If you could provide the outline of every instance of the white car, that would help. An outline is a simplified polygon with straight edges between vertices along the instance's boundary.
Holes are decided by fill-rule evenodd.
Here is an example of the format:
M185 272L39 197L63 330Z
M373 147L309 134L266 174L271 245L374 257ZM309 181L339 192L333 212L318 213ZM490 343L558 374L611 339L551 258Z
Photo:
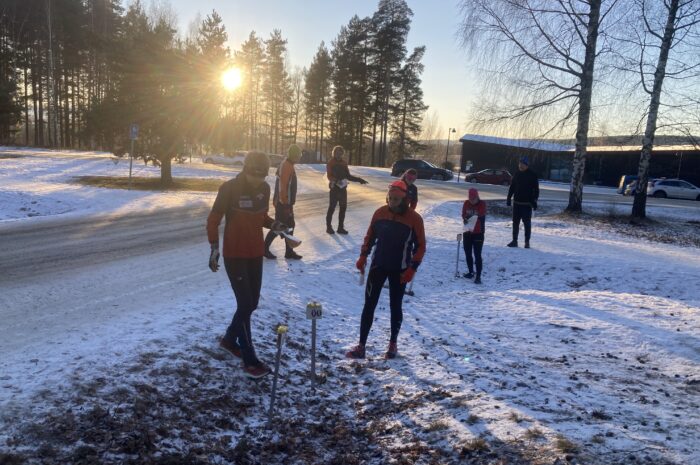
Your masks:
M243 166L246 156L247 152L242 152L241 151L228 154L209 154L202 157L204 163L218 164L225 165L234 165Z
M692 184L686 181L678 179L657 179L648 183L647 188L647 195L659 198L676 198L696 200L700 201L700 189Z

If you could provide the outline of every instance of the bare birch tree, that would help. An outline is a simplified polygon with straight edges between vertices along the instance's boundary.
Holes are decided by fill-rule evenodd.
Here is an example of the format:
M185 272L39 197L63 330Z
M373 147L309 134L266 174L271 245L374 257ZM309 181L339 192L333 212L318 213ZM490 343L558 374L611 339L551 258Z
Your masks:
M700 22L700 0L634 0L639 27L630 29L637 31L633 38L622 42L631 43L636 49L636 59L624 60L629 65L633 65L638 73L640 85L649 98L646 122L638 170L638 180L634 195L634 201L631 215L633 222L646 217L646 189L649 176L649 168L661 107L662 90L666 79L677 80L697 76L700 63L697 51L700 47L700 41L697 33ZM657 51L655 64L649 62L654 59L653 51ZM671 55L673 51L677 58Z
M582 208L582 191L592 100L596 59L599 54L598 45L602 25L614 10L619 0L461 0L463 14L462 35L464 45L499 78L490 80L504 86L497 92L501 102L489 108L491 123L502 123L546 116L550 123L548 129L539 133L548 133L576 122L576 145L572 166L572 175L567 212L580 212Z

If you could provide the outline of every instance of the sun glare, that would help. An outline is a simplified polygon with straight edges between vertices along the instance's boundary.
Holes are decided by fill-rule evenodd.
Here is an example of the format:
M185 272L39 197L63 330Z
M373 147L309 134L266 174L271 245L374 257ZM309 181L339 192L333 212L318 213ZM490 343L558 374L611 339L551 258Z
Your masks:
M228 68L222 75L221 80L224 87L227 91L232 91L236 89L240 86L242 82L242 78L240 70L237 68Z

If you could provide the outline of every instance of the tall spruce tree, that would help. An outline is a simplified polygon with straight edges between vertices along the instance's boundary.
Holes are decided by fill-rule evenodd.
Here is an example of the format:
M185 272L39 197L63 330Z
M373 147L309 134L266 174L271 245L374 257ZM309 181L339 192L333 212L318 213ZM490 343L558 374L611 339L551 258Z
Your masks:
M331 89L332 59L323 41L319 47L306 75L304 97L305 95L305 108L308 132L312 135L312 139L314 143L314 150L318 153L324 154L324 129L327 122L326 118L329 112L330 103L331 97L330 93Z
M391 133L395 141L397 158L402 159L408 154L415 151L422 150L427 146L420 143L417 139L421 132L421 125L424 114L428 107L423 101L423 91L421 87L421 75L425 67L421 62L425 52L425 46L415 48L408 58L398 74L397 87L393 95L393 113Z

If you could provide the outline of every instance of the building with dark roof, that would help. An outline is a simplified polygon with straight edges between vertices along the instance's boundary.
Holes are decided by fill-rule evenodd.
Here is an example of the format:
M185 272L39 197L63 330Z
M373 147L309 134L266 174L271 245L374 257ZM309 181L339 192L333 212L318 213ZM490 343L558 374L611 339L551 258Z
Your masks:
M565 182L571 182L572 164L575 146L539 140L513 139L468 134L459 138L462 144L460 168L462 172L474 172L486 169L506 169L512 173L517 171L518 159L525 154L529 157L531 169L536 172L541 179ZM589 146L587 150L584 183L611 186L617 186L622 175L637 174L641 150L641 146ZM649 177L681 178L700 187L700 148L693 145L661 145L654 147L651 158Z

